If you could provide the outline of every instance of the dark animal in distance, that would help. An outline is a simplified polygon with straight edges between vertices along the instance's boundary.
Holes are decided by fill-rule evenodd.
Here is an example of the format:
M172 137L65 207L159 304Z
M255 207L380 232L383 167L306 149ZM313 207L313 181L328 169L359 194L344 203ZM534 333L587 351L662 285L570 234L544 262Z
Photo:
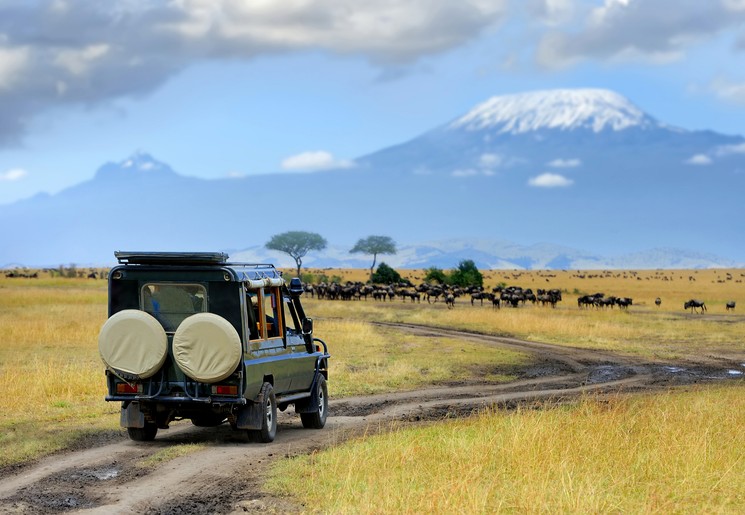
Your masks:
M726 304L726 311L734 310L736 305L736 302L734 301L728 301Z
M447 293L445 297L445 301L448 308L448 309L452 309L454 306L455 296L451 293Z
M701 309L702 315L704 311L708 311L703 300L692 299L684 303L684 309L688 310L689 308L694 313L697 309Z
M660 297L657 297L655 300L655 304L658 308L661 305L661 301L662 302Z

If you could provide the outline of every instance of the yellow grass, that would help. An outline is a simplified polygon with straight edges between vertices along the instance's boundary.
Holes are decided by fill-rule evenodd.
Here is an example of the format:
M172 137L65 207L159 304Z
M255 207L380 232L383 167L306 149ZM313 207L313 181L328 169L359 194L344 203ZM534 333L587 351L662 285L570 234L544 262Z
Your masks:
M332 397L412 389L425 385L471 379L475 376L483 377L483 381L502 382L513 379L517 367L530 363L530 358L524 354L446 338L420 338L373 326L366 322L341 319L318 320L315 330L332 344L331 378L329 389Z
M331 397L414 388L430 384L440 384L485 374L488 381L505 381L526 361L524 356L445 339L414 338L371 325L371 321L407 321L502 334L511 334L532 339L664 358L683 357L705 353L744 351L745 345L743 315L724 313L724 302L737 299L739 311L745 309L743 270L626 272L484 272L488 288L503 282L528 287L562 288L567 294L559 309L532 307L494 311L486 306L472 307L468 299L460 298L451 312L442 305L392 303L321 301L305 298L307 312L316 318L316 334L328 342L332 353L330 389ZM97 334L106 317L106 282L99 280L51 278L44 274L38 279L0 279L0 467L68 447L87 432L118 431L118 404L104 402L105 382L97 348ZM635 298L630 313L577 310L576 295L598 291ZM714 316L712 320L684 313L681 304L690 297L704 298ZM324 270L351 281L366 279L366 270ZM402 271L418 284L423 276L423 271ZM661 310L652 303L656 295L664 298Z
M309 311L317 317L337 318L348 317L352 309L356 317L373 321L401 321L442 326L496 334L512 335L532 340L593 349L601 349L662 360L685 359L705 353L722 353L745 352L745 270L666 271L579 271L524 272L488 271L484 273L487 291L501 283L529 288L557 288L563 291L563 300L557 309L528 304L517 309L503 307L496 311L487 304L471 306L469 295L456 299L455 309L448 311L442 302L415 304L397 298L392 302L367 301L337 302L306 299ZM634 298L634 304L626 311L615 309L578 309L577 296L596 293ZM706 317L683 310L683 303L690 298L704 299L709 309ZM418 284L424 276L424 271L410 271L409 277ZM735 312L726 312L725 303L730 300L739 301ZM656 297L662 297L662 305L658 309L654 303Z
M745 433L745 399L741 385L663 394L599 399L587 398L573 406L539 410L523 409L510 413L488 412L476 417L410 429L399 429L308 456L286 460L273 469L270 490L288 495L319 512L350 513L737 513L745 500Z

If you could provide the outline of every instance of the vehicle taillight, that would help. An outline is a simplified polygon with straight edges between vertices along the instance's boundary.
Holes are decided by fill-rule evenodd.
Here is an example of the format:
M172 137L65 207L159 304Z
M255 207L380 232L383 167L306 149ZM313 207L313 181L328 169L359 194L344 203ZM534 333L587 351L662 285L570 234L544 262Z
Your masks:
M135 383L131 384L125 383L118 383L116 386L116 392L119 394L135 394L142 393L143 387L141 383Z
M219 395L232 395L234 396L238 394L238 387L234 385L214 385L210 388L212 389L212 394Z
M316 352L321 352L321 349L319 345L317 345L315 346Z

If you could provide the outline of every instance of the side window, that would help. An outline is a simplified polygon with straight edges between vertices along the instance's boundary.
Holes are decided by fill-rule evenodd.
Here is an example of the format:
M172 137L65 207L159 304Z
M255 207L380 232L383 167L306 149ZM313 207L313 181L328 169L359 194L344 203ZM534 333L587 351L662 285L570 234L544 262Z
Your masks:
M148 283L142 286L140 293L140 307L160 321L166 331L174 331L183 320L194 313L206 311L206 290L204 285L196 284L164 283Z
M281 294L278 288L268 288L263 290L263 313L262 322L266 325L267 337L270 338L283 336L283 327L281 298Z
M282 305L278 299L282 298L281 293L279 288L264 288L257 290L250 290L245 293L247 297L246 301L248 320L250 333L249 340L257 340L282 337L284 334L284 319Z
M263 339L262 331L262 327L260 323L259 292L257 291L248 291L246 294L246 303L248 314L249 331L250 333L249 339L252 340Z

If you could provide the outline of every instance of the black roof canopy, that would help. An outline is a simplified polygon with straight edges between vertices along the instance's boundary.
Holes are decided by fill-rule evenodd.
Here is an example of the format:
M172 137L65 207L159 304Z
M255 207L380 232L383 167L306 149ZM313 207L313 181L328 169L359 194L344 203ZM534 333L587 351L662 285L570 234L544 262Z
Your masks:
M163 264L186 265L222 265L226 264L229 256L225 253L219 252L171 252L149 251L115 251L114 254L120 264Z

